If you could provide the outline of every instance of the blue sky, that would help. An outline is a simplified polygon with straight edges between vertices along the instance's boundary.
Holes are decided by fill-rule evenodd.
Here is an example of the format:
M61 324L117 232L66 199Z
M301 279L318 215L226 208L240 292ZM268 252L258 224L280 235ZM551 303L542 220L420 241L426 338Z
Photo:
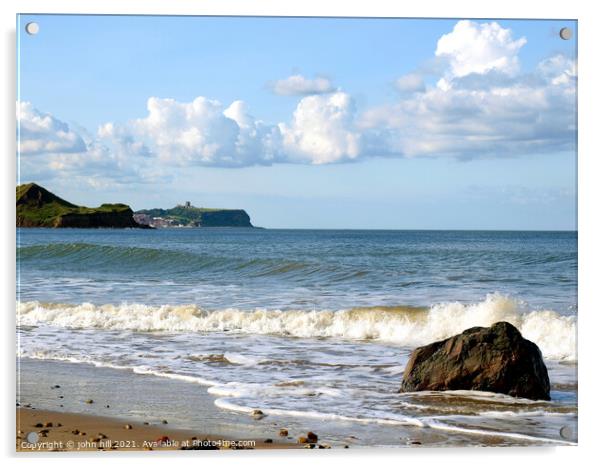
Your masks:
M90 205L116 201L129 203L133 208L168 207L190 199L195 205L246 208L257 226L308 228L574 229L576 225L575 93L576 89L576 40L560 41L557 30L566 25L576 30L576 23L555 21L242 18L24 15L18 18L19 52L20 182L36 181L73 202ZM34 37L21 32L28 21L38 21L41 31Z

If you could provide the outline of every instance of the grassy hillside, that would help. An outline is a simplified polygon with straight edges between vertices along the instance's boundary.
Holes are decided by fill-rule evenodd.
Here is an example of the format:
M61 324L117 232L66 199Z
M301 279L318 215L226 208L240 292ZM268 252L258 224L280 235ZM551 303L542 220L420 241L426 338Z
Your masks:
M133 220L132 216L133 212L127 204L103 204L96 208L90 208L73 204L59 197L42 187L34 183L30 183L17 186L16 191L16 208L17 226L28 227L61 227L65 226L76 227L134 227L138 226Z

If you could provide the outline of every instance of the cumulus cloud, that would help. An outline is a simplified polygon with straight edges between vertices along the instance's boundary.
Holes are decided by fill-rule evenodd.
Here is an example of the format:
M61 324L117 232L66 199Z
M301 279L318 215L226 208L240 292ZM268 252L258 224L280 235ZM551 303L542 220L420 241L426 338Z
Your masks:
M509 74L515 74L519 68L518 54L521 48L528 41L524 37L514 40L510 29L503 28L497 22L487 23L478 23L466 20L462 20L455 25L453 31L442 36L438 41L435 53L436 56L448 60L450 66L447 73L453 77L462 77L472 73L483 74L494 70Z
M315 94L320 94L332 92L334 88L330 80L324 77L317 77L313 79L310 79L298 74L296 74L285 79L274 81L271 85L273 92L279 95L287 95L285 96L297 95L301 96Z
M291 161L303 161L315 164L322 164L354 159L361 155L361 135L354 127L355 106L351 97L343 92L338 92L328 95L306 97L300 101L294 113L291 125L281 124L279 128L283 136L283 149Z
M418 73L411 73L406 75L402 76L396 80L396 86L399 91L403 93L421 92L425 90L425 84L423 76Z
M114 151L120 152L122 155L127 155L147 157L151 155L150 149L141 141L136 140L133 135L122 127L114 124L115 123L105 123L99 127L97 133L99 140L112 145Z
M333 90L330 82L321 78L310 80L298 75L274 83L274 91L280 94L301 96L292 115L284 121L268 123L254 116L244 101L240 100L225 104L204 96L182 102L167 98L152 97L147 100L147 116L122 123L109 122L100 126L94 137L82 136L57 118L34 109L29 103L20 103L22 153L48 153L50 164L45 169L77 174L88 173L91 177L122 176L124 180L152 180L165 167L194 165L232 167L286 163L324 164L353 161L371 157L451 156L461 158L504 156L574 149L576 133L575 121L576 63L567 56L557 55L544 59L530 72L521 72L518 55L526 40L513 38L512 31L497 24L461 21L434 45L433 57L438 67L420 68L397 79L396 86L400 93L396 101L377 107L357 110L352 96L341 90Z
M436 86L428 86L421 92L404 97L396 103L370 109L362 113L359 124L365 132L369 130L376 133L384 154L407 156L452 156L464 158L529 154L536 152L570 150L574 148L576 132L575 121L576 63L571 59L561 54L542 60L533 72L521 73L518 54L526 39L514 39L511 31L494 22L481 24L470 21L459 21L449 34L442 35L434 53L445 65ZM401 77L402 83L411 89L412 79Z
M475 87L455 83L449 88L432 87L425 92L403 100L395 104L369 110L362 115L362 127L382 131L388 140L390 152L407 156L429 155L434 156L449 155L464 158L528 154L537 152L570 150L574 147L575 87L565 76L569 76L572 65L566 70L559 70L547 77L538 75L515 80L506 84L487 87L481 82Z
M68 124L62 121L50 114L41 112L34 108L30 102L21 101L17 103L17 117L19 124L19 138L18 142L21 155L25 155L47 153L72 153L84 151L86 147L82 137L71 129Z
M451 156L463 158L515 155L546 151L570 150L574 147L575 131L574 123L576 80L575 61L561 55L546 58L530 73L521 73L518 55L527 39L513 37L512 31L494 22L459 21L451 32L440 37L433 52L439 66L428 71L439 73L437 85L427 85L425 72L420 70L401 76L395 83L402 96L397 102L357 112L353 98L343 91L333 91L330 82L317 83L297 75L280 82L279 94L311 94L301 98L289 121L269 125L250 115L244 102L238 100L227 107L201 96L192 102L179 103L168 99L149 99L149 116L130 125L146 136L150 146L165 160L231 167L275 163L299 163L322 164L342 162L377 156L400 157L427 156Z
M566 85L575 86L577 75L577 69L576 62L563 55L556 55L544 60L538 64L537 70L541 77L548 80L551 84L559 86Z
M134 134L148 141L159 158L165 162L172 162L183 165L191 164L235 167L256 164L268 164L278 157L279 141L280 135L276 127L268 125L250 115L244 102L236 101L226 108L218 101L201 96L190 102L179 102L175 100L153 97L149 98L147 104L148 115L144 118L130 122L127 129L120 128L120 132L130 131Z
M20 173L28 179L43 181L51 179L94 186L106 186L132 182L147 183L157 178L151 167L145 167L141 160L152 155L148 147L142 142L135 139L130 133L111 123L100 126L97 136L92 136L83 128L74 129L58 118L35 108L31 102L17 102L17 116L19 128L18 143L20 154Z
M150 98L147 103L148 115L120 127L112 123L101 126L99 134L117 137L121 140L132 141L135 136L146 141L154 154L165 163L233 167L270 164L280 162L321 164L353 159L361 155L361 135L355 128L355 108L352 97L342 91L328 94L308 96L300 99L289 123L267 124L251 115L245 102L238 100L226 107L218 101L199 96L190 102L179 102L172 99Z

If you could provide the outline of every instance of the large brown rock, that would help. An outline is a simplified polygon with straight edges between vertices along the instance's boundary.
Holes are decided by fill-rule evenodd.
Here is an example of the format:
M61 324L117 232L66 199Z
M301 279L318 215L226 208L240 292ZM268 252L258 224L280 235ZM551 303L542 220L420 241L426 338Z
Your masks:
M550 400L550 385L547 370L540 351L536 344L523 338L518 330L512 325L506 322L498 322L488 328L474 327L450 338L415 349L411 355L403 376L400 392L431 390L475 390L495 392L537 400Z

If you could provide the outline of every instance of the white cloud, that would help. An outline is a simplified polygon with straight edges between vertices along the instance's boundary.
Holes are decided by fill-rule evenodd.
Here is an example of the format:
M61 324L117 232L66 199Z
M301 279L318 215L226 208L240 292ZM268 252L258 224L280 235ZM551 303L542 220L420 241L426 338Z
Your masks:
M331 81L327 78L323 77L318 77L310 79L298 74L290 76L286 79L278 80L271 84L272 91L279 95L307 95L328 93L334 91Z
M256 164L269 164L278 156L279 140L279 133L276 127L267 125L248 114L245 104L241 101L236 101L226 108L218 101L199 96L191 102L179 102L175 100L150 97L147 103L148 115L144 118L136 120L120 130L122 133L128 131L146 140L161 160L184 165L191 164L235 167Z
M281 124L280 129L283 135L284 150L290 161L303 161L315 164L322 164L354 159L361 155L361 134L354 129L354 118L355 110L353 100L347 93L339 92L333 94L322 96L311 96L303 98L299 103L294 113L291 125Z
M48 165L27 165L28 169L48 174L54 169L66 176L114 177L129 180L152 180L171 167L195 165L234 167L280 163L326 164L376 157L450 156L464 158L520 155L538 152L572 150L575 143L575 100L577 73L575 61L560 54L544 59L531 73L520 72L518 54L525 40L512 38L512 32L496 24L460 21L450 33L441 37L435 51L439 65L428 72L419 70L400 77L395 84L402 93L395 102L357 112L353 98L343 91L333 92L329 81L317 84L298 75L283 81L279 93L304 94L290 118L282 122L267 123L253 116L244 101L237 100L228 105L202 96L188 102L156 97L148 98L146 117L121 124L110 122L100 126L95 137L79 135L58 119L36 110L28 103L21 103L22 149L24 153L48 153Z
M24 155L47 153L69 153L85 151L86 147L84 142L81 136L69 128L68 124L56 118L52 115L48 113L43 113L34 108L30 102L22 101L17 103L17 118L19 125L20 132L18 141L20 153Z
M495 22L489 23L477 23L472 21L464 20L458 22L450 33L444 35L438 40L435 56L448 60L450 66L446 77L440 84L444 86L451 78L467 76L472 73L483 74L494 71L512 75L518 72L519 68L518 54L521 48L528 41L523 37L514 41L511 29L505 29Z
M415 84L417 89L422 75L418 72L401 77L397 84L409 93L396 103L369 109L361 115L359 125L365 134L371 130L371 139L385 156L451 156L465 158L527 154L537 152L570 150L574 148L576 132L575 119L576 66L574 60L559 54L545 59L530 73L520 73L518 54L526 39L514 40L510 29L503 28L497 23L478 23L470 21L459 21L451 32L442 36L437 43L435 54L444 68L440 69L436 86L427 86L420 92L409 94Z
M423 77L418 73L411 73L406 75L402 76L396 80L396 85L397 89L403 93L421 92L425 90L425 85Z
M21 176L25 179L42 182L48 179L58 180L66 184L75 183L95 188L113 186L124 184L140 183L144 184L154 182L159 179L159 174L152 165L143 162L146 158L137 157L109 147L99 140L87 140L85 152L71 153L58 153L46 154L42 157L26 158L21 159Z
M20 126L20 136L18 142L21 155L20 164L20 175L27 179L41 181L50 179L62 180L66 183L75 182L92 186L137 182L145 184L156 177L140 160L151 155L148 148L141 142L134 139L131 135L115 125L107 124L99 128L97 137L92 137L83 129L75 130L59 119L50 114L38 110L29 102L17 102L17 116Z
M306 96L300 100L290 122L270 125L258 120L249 113L245 102L237 100L225 108L220 102L200 96L190 102L180 102L170 99L150 98L147 105L149 114L144 118L135 120L122 127L109 123L100 127L99 134L132 141L132 133L146 141L145 145L165 163L173 163L181 165L201 165L230 167L269 164L279 162L322 164L351 159L360 156L361 136L354 128L355 110L352 97L342 92L323 95Z
M538 64L537 70L542 77L549 80L553 85L562 85L569 84L574 85L577 77L577 69L576 62L563 55L556 55L544 60Z
M397 104L371 109L363 114L361 120L362 128L380 132L382 138L387 138L389 153L407 156L441 156L448 155L465 158L488 156L523 155L536 152L569 150L574 148L575 130L575 78L573 61L557 56L543 61L533 74L505 78L501 78L492 71L480 80L472 77L457 78L447 87L431 87L424 92L401 100Z
M110 144L114 151L118 152L122 155L138 156L147 157L151 155L150 150L144 143L135 139L132 134L123 128L112 123L105 123L99 127L97 132L98 138L107 144Z

